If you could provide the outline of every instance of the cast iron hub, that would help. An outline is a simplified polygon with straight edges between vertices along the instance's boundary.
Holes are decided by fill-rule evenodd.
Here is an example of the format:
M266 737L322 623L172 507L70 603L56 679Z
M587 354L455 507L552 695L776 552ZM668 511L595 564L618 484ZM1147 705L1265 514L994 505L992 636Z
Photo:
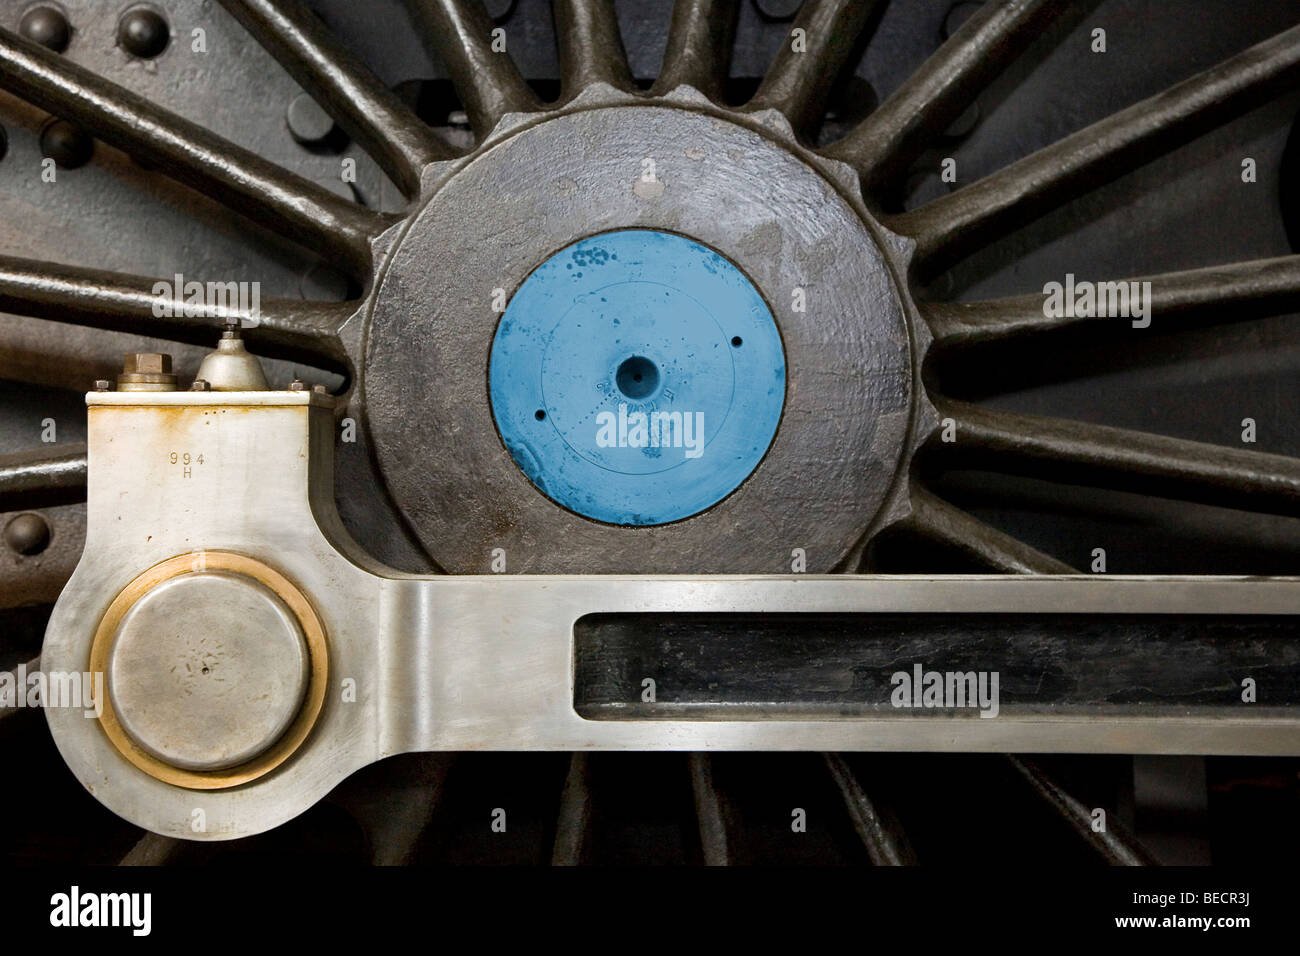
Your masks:
M870 220L850 172L800 149L779 113L718 115L696 94L683 90L673 106L621 97L621 105L592 105L596 92L544 120L510 116L471 158L427 173L428 198L394 242L371 300L362 385L378 462L391 493L432 557L448 572L482 573L500 548L511 572L788 572L793 549L802 548L810 572L841 568L872 528L898 516L897 478L912 454L915 346L898 280L906 245ZM707 445L695 459L682 447L640 447L619 415L703 411Z

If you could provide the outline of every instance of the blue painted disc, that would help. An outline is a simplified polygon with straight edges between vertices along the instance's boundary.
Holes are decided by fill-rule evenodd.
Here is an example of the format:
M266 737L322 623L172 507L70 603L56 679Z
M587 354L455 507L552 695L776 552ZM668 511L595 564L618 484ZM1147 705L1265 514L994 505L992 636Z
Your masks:
M489 367L489 391L495 421L505 445L528 478L553 501L588 518L617 525L656 525L683 519L712 507L739 486L761 461L776 432L785 398L785 361L780 336L770 310L751 282L732 263L711 249L681 236L651 230L627 230L600 234L563 248L535 270L514 294L495 333Z

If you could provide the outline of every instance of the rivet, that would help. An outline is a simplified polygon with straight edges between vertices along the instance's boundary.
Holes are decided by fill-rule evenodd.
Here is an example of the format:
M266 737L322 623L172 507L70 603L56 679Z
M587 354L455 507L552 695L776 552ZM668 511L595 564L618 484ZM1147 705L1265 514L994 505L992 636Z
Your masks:
M45 519L39 515L31 513L25 513L12 518L5 527L4 534L5 542L13 551L26 556L38 555L47 548L51 536L49 527Z
M43 5L34 8L25 13L19 23L19 33L26 38L57 53L62 53L69 45L71 34L71 28L64 14L52 6Z
M117 44L136 58L151 59L162 53L167 46L170 38L170 31L166 20L155 10L145 7L136 7L126 12L119 21L117 33Z

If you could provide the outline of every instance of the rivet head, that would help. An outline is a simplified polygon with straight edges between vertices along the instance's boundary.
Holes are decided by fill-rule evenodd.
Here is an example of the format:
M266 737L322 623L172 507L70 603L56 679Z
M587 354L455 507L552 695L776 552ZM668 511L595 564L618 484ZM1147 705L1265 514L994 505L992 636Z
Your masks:
M64 14L53 6L43 5L33 8L23 15L19 23L19 33L26 38L57 53L62 53L69 45L71 34L71 28Z
M85 165L93 157L94 147L94 139L80 127L67 120L55 119L46 124L40 135L40 145L42 156L53 160L58 167L65 169L75 169Z
M31 513L25 513L12 518L5 527L4 534L5 542L12 551L25 556L32 556L43 552L48 546L51 536L48 524L42 516Z
M794 18L803 4L801 0L755 0L755 6L762 17L769 20L786 21Z
M170 32L166 20L156 11L146 7L138 7L127 11L118 23L117 44L133 56L143 59L154 58L164 51L170 39Z

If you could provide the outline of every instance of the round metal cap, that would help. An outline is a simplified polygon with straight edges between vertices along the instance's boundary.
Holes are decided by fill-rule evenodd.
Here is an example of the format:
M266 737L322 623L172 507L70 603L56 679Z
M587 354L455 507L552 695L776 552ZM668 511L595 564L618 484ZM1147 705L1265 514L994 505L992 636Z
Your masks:
M773 315L754 286L735 265L708 247L678 235L652 229L611 231L578 242L554 254L527 278L506 309L493 341L489 371L491 401L498 430L519 467L540 490L571 511L614 525L655 525L680 520L711 507L738 487L762 460L776 432L785 399L785 357Z
M310 659L303 632L292 612L275 593L250 577L223 571L202 571L165 580L142 596L121 618L108 658L105 679L113 708L125 734L142 750L171 766L196 771L216 771L244 764L266 751L282 737L301 708L309 679Z

